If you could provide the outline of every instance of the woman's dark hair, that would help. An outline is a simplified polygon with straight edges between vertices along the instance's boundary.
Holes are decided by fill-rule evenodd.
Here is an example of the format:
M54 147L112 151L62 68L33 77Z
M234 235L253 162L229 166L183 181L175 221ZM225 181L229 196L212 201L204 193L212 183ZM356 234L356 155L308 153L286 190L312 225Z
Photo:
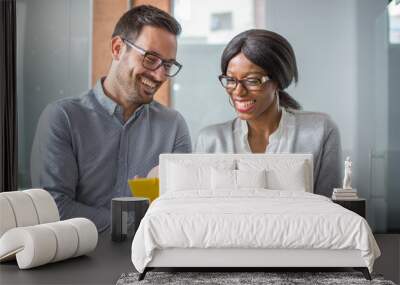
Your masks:
M160 9L150 5L141 5L131 9L124 13L118 21L115 27L113 32L112 37L119 36L129 39L133 41L138 37L143 27L147 25L162 28L171 33L178 36L181 32L181 27L177 20L170 15L164 11Z
M301 105L286 92L282 91L289 86L293 81L298 82L298 71L294 52L289 42L283 37L276 33L270 31L259 29L253 29L241 33L234 37L228 44L224 50L221 59L221 68L222 74L226 74L227 68L230 60L238 54L242 52L251 62L259 66L265 70L267 74L278 86L280 105L286 108L295 109L301 109Z

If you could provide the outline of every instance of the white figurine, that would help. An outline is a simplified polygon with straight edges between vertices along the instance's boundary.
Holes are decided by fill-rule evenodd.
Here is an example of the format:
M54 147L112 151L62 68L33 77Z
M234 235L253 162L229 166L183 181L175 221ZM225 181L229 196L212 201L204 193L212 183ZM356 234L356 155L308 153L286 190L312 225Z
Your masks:
M343 189L352 189L351 183L352 175L352 162L350 158L351 157L346 157L346 160L344 164L345 166L345 170L343 184Z

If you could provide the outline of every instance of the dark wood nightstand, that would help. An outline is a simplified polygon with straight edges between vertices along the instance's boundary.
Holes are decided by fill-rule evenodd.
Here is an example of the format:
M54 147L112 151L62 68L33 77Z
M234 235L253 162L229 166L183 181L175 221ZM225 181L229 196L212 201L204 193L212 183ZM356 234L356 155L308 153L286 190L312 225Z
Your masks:
M366 199L360 198L352 200L334 200L332 199L333 202L338 204L347 209L352 211L356 213L364 218L366 218Z

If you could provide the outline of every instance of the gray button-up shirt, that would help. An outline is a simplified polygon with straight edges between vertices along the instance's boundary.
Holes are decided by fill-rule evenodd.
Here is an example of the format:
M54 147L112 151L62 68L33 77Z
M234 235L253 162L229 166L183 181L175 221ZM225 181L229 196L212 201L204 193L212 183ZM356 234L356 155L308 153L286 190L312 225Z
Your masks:
M57 204L62 220L74 217L86 217L95 223L99 231L105 230L110 225L110 204L111 198L121 196L132 196L126 180L137 175L145 177L150 170L159 163L159 153L186 153L191 152L191 141L187 126L183 118L177 111L167 108L156 102L140 106L128 120L124 122L121 107L104 94L102 85L99 80L94 88L82 96L62 99L48 105L40 116L32 149L31 164L31 172L32 186L46 189L51 193Z

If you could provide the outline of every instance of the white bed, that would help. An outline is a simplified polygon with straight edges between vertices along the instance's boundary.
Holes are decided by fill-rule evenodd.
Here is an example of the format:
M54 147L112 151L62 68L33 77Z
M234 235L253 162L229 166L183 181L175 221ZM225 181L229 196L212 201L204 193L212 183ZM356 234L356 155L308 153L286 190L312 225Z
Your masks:
M373 263L380 253L367 222L360 216L332 202L328 198L313 194L312 156L308 154L252 155L234 154L165 154L160 156L160 198L153 202L141 223L132 243L132 262L143 278L148 269L159 267L264 267L348 267L361 268L367 279L372 269Z

